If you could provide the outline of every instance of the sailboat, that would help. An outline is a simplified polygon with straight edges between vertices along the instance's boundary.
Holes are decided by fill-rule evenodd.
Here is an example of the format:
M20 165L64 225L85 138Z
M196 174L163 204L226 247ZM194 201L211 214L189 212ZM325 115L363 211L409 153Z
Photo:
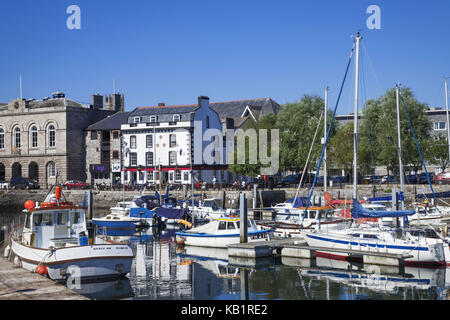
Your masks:
M352 224L350 228L340 229L322 230L304 231L303 236L309 246L324 248L316 251L317 256L346 260L351 258L349 252L333 251L335 249L356 250L362 253L367 252L378 252L396 254L403 254L408 256L404 260L405 265L412 265L416 266L423 265L441 265L445 263L444 251L442 243L428 243L424 238L408 238L404 239L398 238L395 230L378 225L368 224ZM360 42L362 38L358 31L352 50L356 47L355 76L354 121L354 134L353 189L353 202L352 215L355 219L362 218L376 218L380 219L384 217L401 218L406 222L406 217L414 214L415 210L368 210L361 205L358 200L358 182L356 177L358 177L357 154L358 118L359 52ZM321 157L317 171L316 176L320 168ZM326 148L328 136L323 147ZM312 193L311 189L310 198Z

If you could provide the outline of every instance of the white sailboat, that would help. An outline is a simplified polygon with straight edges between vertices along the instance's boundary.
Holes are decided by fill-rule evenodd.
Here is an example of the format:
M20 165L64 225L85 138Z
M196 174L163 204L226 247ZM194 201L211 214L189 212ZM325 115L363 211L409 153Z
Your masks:
M348 259L350 254L346 252L337 252L332 249L358 250L362 253L366 251L371 252L378 252L409 255L404 261L405 265L442 265L445 261L444 252L442 243L429 243L421 239L414 238L402 239L398 238L395 231L381 226L375 226L371 224L356 224L349 228L341 229L304 231L304 237L309 246L319 247L324 248L316 251L316 255L339 259ZM358 121L359 53L360 42L362 38L358 32L355 38L356 55L355 70L354 126L354 148L353 175L354 179L353 188L353 205L352 214L354 218L361 218L403 217L414 214L413 210L390 211L384 210L369 210L362 207L358 200L358 184L357 147Z

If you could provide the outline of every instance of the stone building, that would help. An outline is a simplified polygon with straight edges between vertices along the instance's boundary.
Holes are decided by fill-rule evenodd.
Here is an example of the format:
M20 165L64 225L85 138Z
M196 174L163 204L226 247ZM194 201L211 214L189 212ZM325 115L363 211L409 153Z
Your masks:
M37 180L43 188L53 184L74 179L85 181L86 177L85 163L86 159L85 138L85 130L89 125L117 112L123 110L123 96L119 95L121 103L117 103L113 106L108 104L108 109L104 109L98 102L99 95L92 96L93 103L89 105L79 103L65 97L64 93L58 91L53 94L51 99L47 97L41 100L29 99L16 99L6 104L0 105L0 178L9 181L11 177L18 176Z
M120 181L121 175L121 154L122 150L121 145L121 125L127 122L128 116L131 112L118 112L89 126L86 130L86 164L87 182L93 185L103 183L107 185Z

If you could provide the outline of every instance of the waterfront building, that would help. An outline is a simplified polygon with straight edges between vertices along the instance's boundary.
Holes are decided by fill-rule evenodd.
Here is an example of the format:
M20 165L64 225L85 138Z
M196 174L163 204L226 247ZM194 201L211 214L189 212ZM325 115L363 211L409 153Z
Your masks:
M51 98L46 97L41 100L29 99L16 99L0 106L0 180L8 181L13 177L20 176L37 180L41 187L47 187L56 183L61 183L66 180L86 180L86 168L85 129L90 125L118 111L123 110L123 95L120 101L110 101L104 108L101 102L103 97L99 95L92 95L92 104L85 104L66 98L64 93L58 91L53 93Z
M226 181L228 167L225 160L217 150L221 148L223 139L221 122L218 114L210 106L208 97L200 96L197 104L189 105L167 106L162 103L153 107L138 107L128 115L127 123L121 126L123 138L123 180L127 183L156 183L191 184L192 175L194 175L193 182L203 181L211 183L215 176L217 182ZM210 157L204 157L206 148L212 143L216 149L211 151L216 153ZM204 140L203 133L207 131L215 134L208 139Z

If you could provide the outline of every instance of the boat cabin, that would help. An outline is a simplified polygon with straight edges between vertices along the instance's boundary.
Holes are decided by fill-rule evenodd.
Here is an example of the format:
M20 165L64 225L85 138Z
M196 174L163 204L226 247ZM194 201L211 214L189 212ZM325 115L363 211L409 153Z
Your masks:
M333 208L329 206L324 206L326 207L308 207L308 208L305 214L304 210L305 212L305 207L298 207L297 209L301 210L302 219L307 220L311 220L328 221L332 220L334 216L334 208Z
M71 245L78 245L87 244L85 242L88 232L87 233L85 209L73 207L69 208L60 207L48 208L43 209L38 207L34 210L27 211L22 236L22 242L30 247L43 248L48 248L52 246L56 248L65 247Z

